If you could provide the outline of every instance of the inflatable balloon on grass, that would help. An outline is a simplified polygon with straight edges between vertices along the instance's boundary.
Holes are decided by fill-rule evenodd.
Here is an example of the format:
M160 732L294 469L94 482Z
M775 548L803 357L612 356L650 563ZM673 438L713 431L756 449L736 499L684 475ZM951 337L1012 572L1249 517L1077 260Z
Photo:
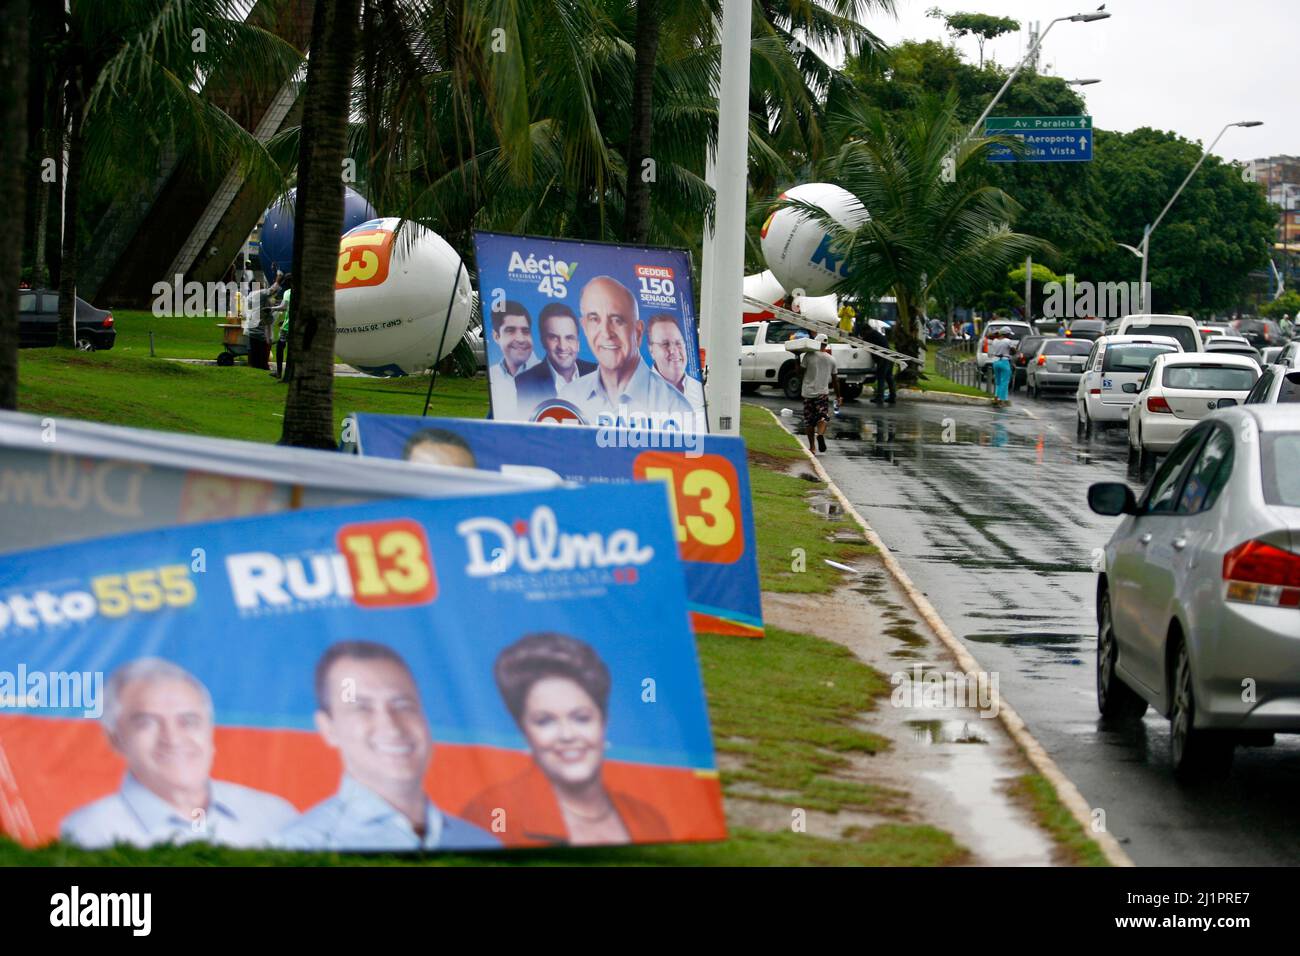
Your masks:
M761 248L766 264L782 287L793 294L799 291L808 296L820 296L830 292L833 286L848 274L841 252L833 246L833 236L805 210L780 206L769 216L760 232ZM841 187L826 183L812 183L796 186L782 194L780 198L798 200L822 209L844 227L854 229L867 220L868 213L856 197Z
M461 339L471 316L472 292L469 274L455 250L431 229L407 220L398 231L399 218L365 221L341 237L336 283L336 354L341 361L371 375L398 376L427 370L451 352Z
M259 264L268 284L274 281L277 271L289 273L292 267L296 189L290 189L281 200L274 203L265 211L259 239ZM343 233L366 221L377 218L377 213L367 200L353 189L345 187L345 197Z

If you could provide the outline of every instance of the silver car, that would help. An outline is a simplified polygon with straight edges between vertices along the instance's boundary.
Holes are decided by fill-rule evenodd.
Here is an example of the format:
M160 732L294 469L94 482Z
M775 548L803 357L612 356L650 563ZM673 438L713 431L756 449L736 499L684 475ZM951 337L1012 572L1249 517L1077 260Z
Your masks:
M1043 341L1034 356L1029 359L1026 366L1026 388L1032 397L1041 397L1044 391L1054 389L1076 391L1094 343L1089 339L1051 338Z
M1237 743L1268 743L1275 732L1300 733L1300 405L1251 405L1219 410L1200 422L1175 445L1138 501L1125 483L1100 483L1088 489L1089 506L1099 514L1124 516L1105 548L1104 568L1097 582L1098 645L1096 675L1098 705L1105 718L1139 718L1150 704L1170 719L1173 768L1180 779L1226 775Z

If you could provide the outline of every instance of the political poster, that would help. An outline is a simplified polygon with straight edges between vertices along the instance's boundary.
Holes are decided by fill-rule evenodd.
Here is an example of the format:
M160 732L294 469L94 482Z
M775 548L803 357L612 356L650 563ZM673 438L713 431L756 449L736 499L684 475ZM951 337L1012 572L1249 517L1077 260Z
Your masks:
M500 421L561 422L658 430L707 432L688 254L684 251L481 232L474 233L493 419Z
M357 413L354 417L360 454L433 465L473 468L523 479L599 484L652 480L666 481L670 489L675 530L685 569L689 607L695 631L757 637L763 634L757 552L745 442L738 437L589 427L571 425L547 427L489 421Z
M333 452L180 434L0 411L0 554L104 535L166 526L388 498L461 496L537 488L548 484L533 479L426 466L415 468L382 461L365 462Z
M492 850L501 848L717 840L726 832L699 667L687 618L682 572L663 488L647 484L429 500L396 500L165 529L0 556L0 824L6 834L30 846L57 838L88 848L200 841L235 847L353 851Z

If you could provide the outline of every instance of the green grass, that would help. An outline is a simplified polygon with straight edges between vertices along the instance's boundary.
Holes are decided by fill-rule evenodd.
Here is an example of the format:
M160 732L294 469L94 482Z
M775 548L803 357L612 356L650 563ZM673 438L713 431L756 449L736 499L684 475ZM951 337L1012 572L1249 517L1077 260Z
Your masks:
M939 375L935 370L936 349L928 348L926 354L925 377L919 380L914 387L921 391L949 393L988 398L988 393L980 389L958 383Z
M794 438L762 408L742 405L742 432L750 452L751 491L756 518L759 568L764 590L785 593L829 593L839 584L841 573L824 563L828 559L847 564L874 552L855 525L846 518L812 520L813 511L807 495L821 492L829 501L829 493L824 482L806 480L781 473L767 466L768 461L778 466L805 459ZM832 535L853 540L832 540Z
M1109 862L1098 844L1089 836L1070 812L1060 801L1055 789L1047 779L1038 774L1025 774L1010 782L1008 792L1029 809L1037 822L1053 839L1064 862L1076 866L1110 866Z
M226 320L216 317L154 316L150 312L141 310L113 310L114 326L117 331L115 344L108 354L136 357L149 357L150 335L152 331L155 356L161 358L198 358L212 360L222 351L222 331L217 324Z
M19 411L93 420L123 425L274 443L281 435L287 386L265 372L241 365L225 368L192 365L147 357L147 345L143 354L108 352L85 353L52 349L28 349L20 352ZM334 413L336 426L346 414L357 411L420 415L429 381L423 376L395 379L353 377L335 378ZM484 378L463 379L439 375L429 413L440 416L485 417L488 406L487 384Z

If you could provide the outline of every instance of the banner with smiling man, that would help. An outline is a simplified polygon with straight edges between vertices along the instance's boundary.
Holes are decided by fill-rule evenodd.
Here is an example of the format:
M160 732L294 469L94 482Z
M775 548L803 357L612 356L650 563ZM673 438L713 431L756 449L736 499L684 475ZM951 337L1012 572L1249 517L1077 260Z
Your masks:
M688 253L684 251L477 232L475 242L493 418L500 421L563 422L654 431L707 432Z

